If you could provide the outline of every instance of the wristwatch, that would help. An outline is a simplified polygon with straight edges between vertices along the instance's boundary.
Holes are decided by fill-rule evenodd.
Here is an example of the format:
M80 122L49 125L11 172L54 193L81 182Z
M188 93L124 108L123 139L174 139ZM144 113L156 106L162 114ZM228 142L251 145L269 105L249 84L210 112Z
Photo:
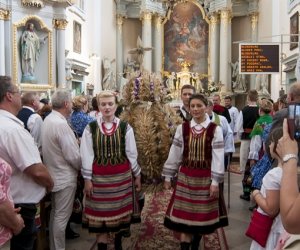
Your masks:
M290 159L296 159L298 162L298 156L295 154L287 154L285 155L284 155L282 159L283 161L283 163L287 163Z

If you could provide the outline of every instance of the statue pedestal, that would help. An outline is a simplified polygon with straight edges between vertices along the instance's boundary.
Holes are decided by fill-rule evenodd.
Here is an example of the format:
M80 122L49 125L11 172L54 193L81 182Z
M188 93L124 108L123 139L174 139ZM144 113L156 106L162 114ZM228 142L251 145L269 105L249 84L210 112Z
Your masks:
M37 80L35 76L27 75L23 75L21 79L21 83L29 83L36 84L37 82Z

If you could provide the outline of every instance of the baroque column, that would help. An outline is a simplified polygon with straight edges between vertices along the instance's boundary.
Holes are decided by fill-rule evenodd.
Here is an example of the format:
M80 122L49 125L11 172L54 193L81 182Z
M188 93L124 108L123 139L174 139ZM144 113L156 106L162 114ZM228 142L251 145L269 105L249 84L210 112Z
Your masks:
M160 16L156 16L155 20L154 43L154 70L157 74L158 73L161 71L162 67L162 17Z
M66 59L65 52L65 29L68 23L67 20L63 19L53 19L54 27L57 31L56 33L57 35L56 52L57 50L57 78L58 88L66 88L66 67L65 63Z
M227 9L225 9L220 11L220 38L222 38L222 42L220 42L220 74L219 79L223 85L222 88L221 92L226 94L227 93L231 92L231 83L230 76L231 68L229 63L231 54L229 44L231 35L230 31L231 31L230 27L231 12Z
M150 12L142 12L142 37L143 47L152 47L152 29L151 25L152 15ZM143 68L148 71L151 72L152 68L152 51L148 51L144 52L143 64Z
M117 41L116 48L117 49L116 54L117 59L116 66L117 81L116 84L117 89L120 90L121 82L122 77L121 76L123 72L123 29L124 17L121 15L117 15L117 33L116 37Z
M257 42L258 36L258 13L256 12L254 12L250 14L251 26L251 41L253 42ZM250 89L255 89L255 84L256 76L255 74L251 74L250 77Z
M5 37L9 38L6 36L5 35L5 21L9 19L10 15L10 13L9 11L4 9L0 9L0 75L6 75L5 58L6 58L5 45Z
M219 82L219 66L220 40L220 32L219 17L217 13L216 12L211 15L210 20L211 25L210 26L210 68L211 72L210 73L211 77L211 81L216 83Z

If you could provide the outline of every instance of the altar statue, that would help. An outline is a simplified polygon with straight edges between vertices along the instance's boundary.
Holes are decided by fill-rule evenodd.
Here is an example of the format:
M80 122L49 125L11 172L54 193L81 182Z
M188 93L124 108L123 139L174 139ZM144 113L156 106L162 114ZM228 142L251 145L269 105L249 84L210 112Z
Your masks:
M143 60L144 54L146 51L150 51L154 49L151 47L143 47L143 44L141 39L138 35L137 42L137 47L129 50L128 53L131 54L135 54L137 55L137 59L138 63L140 66L140 71L143 64Z
M246 90L245 79L245 75L239 73L239 62L238 60L234 63L230 62L230 64L232 68L232 88L234 92L245 92Z
M35 64L38 60L40 53L40 43L44 44L47 38L47 36L41 39L37 35L34 30L34 24L32 23L27 23L27 25L26 29L23 33L21 39L21 59L22 73L23 73L21 82L25 82L36 83L36 79L34 75Z
M265 95L270 95L269 91L268 90L268 74L258 74L256 75L255 84L255 89L257 90L258 94Z
M200 79L200 77L198 73L196 72L193 77L195 80L195 86L197 91L199 92L203 89L203 85Z
M111 90L115 89L115 79L113 71L112 65L115 61L115 59L113 59L111 60L106 57L104 57L103 62L103 66L104 72L103 76L102 85L103 90Z
M173 91L176 87L176 83L177 79L176 81L176 76L175 72L172 72L170 76L168 78L166 82L167 86L170 91Z

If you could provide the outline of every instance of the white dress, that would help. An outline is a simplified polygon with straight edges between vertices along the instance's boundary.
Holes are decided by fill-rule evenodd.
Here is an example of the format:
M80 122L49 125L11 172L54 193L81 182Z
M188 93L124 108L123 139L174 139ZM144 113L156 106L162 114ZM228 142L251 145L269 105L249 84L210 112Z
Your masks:
M262 249L270 250L274 250L276 246L278 240L280 236L284 230L282 223L280 213L274 220L272 226L271 231L268 238L267 243L265 248L261 247L257 242L253 240L251 245L250 250L264 250ZM266 190L280 190L281 181L282 175L282 168L278 167L271 169L265 176L262 182L261 193L265 198L266 196ZM258 208L258 212L263 213L261 214L266 214L259 206Z

